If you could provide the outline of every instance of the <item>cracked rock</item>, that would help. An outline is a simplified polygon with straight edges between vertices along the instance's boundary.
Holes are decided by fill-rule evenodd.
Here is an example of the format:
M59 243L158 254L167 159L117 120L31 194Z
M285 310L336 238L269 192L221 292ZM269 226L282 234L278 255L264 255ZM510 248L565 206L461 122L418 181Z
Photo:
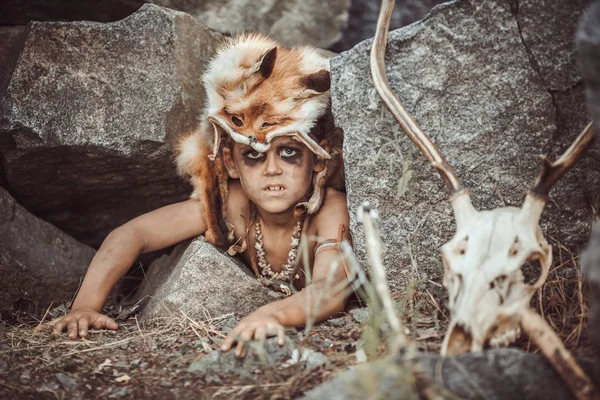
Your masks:
M29 0L25 2L18 0L3 0L0 4L0 25L26 24L31 20L41 20L45 21L56 20L62 21L87 20L108 22L125 18L146 3L152 3L190 14L199 22L209 28L221 33L232 34L243 31L248 32L257 31L271 36L287 46L311 45L327 48L340 39L342 30L348 19L349 0L332 0L325 2L318 0L231 0L221 1L185 0L104 0L100 2L93 0Z
M547 153L553 159L563 152L587 122L582 86L568 78L578 74L573 70L563 74L565 91L552 96L532 66L510 2L499 0L485 1L459 0L435 7L426 19L390 33L386 61L388 77L393 90L424 131L428 133L456 171L464 187L472 189L472 200L476 209L491 209L503 206L519 206L541 170L540 154ZM355 211L365 200L378 210L381 217L380 229L383 248L383 260L392 291L399 291L425 274L433 281L440 283L443 271L438 249L454 234L455 226L447 192L439 175L405 134L378 96L370 79L369 60L370 41L366 41L332 59L332 109L336 124L345 131L344 153L347 193L354 247L360 261L367 266L363 231L356 218ZM541 220L542 229L546 234L574 253L588 238L600 175L597 145L556 185ZM553 26L574 23L571 17L559 21L551 18L566 18L563 13L548 16L540 3L538 12L548 17L542 23ZM553 45L566 48L574 46L570 39ZM547 30L532 25L527 28L542 34ZM542 40L565 40L552 36Z
M79 22L33 22L19 34L12 33L8 55L0 49L0 60L8 60L0 69L0 86L4 83L6 90L0 90L0 157L8 189L17 201L33 213L87 244L97 247L111 230L136 216L164 205L183 200L190 194L190 187L176 175L171 149L179 134L195 127L205 96L199 77L221 36L205 28L187 14L148 4L129 17L115 23Z

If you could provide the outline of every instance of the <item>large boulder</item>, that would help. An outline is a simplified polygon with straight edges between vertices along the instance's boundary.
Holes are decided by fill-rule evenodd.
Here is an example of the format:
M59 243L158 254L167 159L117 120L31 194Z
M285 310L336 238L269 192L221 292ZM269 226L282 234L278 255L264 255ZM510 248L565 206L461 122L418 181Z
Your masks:
M437 6L426 19L390 33L386 60L388 76L392 88L419 124L434 140L456 171L464 186L473 190L472 199L476 209L488 209L511 205L520 206L527 191L541 170L540 154L545 153L553 158L562 153L589 120L585 110L583 86L573 58L575 27L585 4L565 0L551 6L546 2L518 1L518 9L505 0L479 1L459 0ZM366 264L363 230L355 216L355 209L366 200L382 215L381 236L384 248L383 256L392 288L400 291L411 281L425 279L441 282L442 269L438 249L453 235L455 228L447 193L438 174L408 138L382 103L373 86L369 68L370 41L366 41L332 59L332 107L336 124L345 130L344 153L348 201L354 245L359 259ZM600 181L599 148L597 143L571 172L556 185L542 218L541 225L559 257L558 247L575 253L587 240Z
M263 0L259 1L255 0L200 1L196 0L152 0L154 3L190 13L199 21L208 27L216 31L229 34L244 32L255 31L270 35L276 40L287 46L311 45L322 48L327 48L341 39L341 33L348 20L348 11L350 4L350 0L333 0L325 2L318 0L289 0L281 1Z
M201 0L109 0L100 2L92 0L34 0L25 2L17 0L5 0L0 5L0 25L10 25L25 24L31 20L72 20L115 21L126 17L145 3L151 3L188 13L209 28L221 33L232 34L240 32L257 31L268 35L288 46L309 45L326 48L338 41L348 18L349 0L333 0L325 2L317 0L251 0L205 1Z
M561 399L570 399L574 398L569 388L543 356L512 349L501 349L474 353L469 353L456 357L442 357L430 354L418 354L415 358L414 368L406 362L389 359L359 365L351 370L343 372L330 381L310 391L304 396L303 400L323 399L336 400L375 398L391 398L416 399L426 397L419 391L429 387L431 393L436 393L442 398L479 399L521 399L526 400ZM596 385L600 382L600 369L594 360L580 358L579 363Z
M137 294L138 299L143 301L143 309L141 319L148 321L154 318L174 315L181 316L180 311L191 318L203 320L209 317L215 318L232 313L250 313L265 304L281 298L281 294L266 288L254 277L242 263L222 253L202 238L179 244L169 257L164 256L156 260L151 266L148 274Z
M46 309L54 302L55 306L62 302L68 302L72 300L89 264L95 253L93 249L76 241L53 226L32 215L14 200L5 189L0 188L0 314L7 318L20 311L41 317Z
M342 33L341 39L331 47L332 50L338 52L348 50L361 41L374 37L379 10L381 4L381 0L352 0L349 15L348 23ZM390 30L394 30L424 18L431 8L448 0L395 0L395 7L392 14L390 24Z
M13 196L30 211L87 244L97 246L113 228L142 213L186 198L191 190L176 174L171 149L179 134L196 126L205 95L200 79L201 73L221 36L207 29L186 14L147 4L127 19L112 23L81 22L63 23L31 23L19 36L11 35L13 53L2 57L9 60L10 72L4 72L4 90L0 92L0 149L6 184Z

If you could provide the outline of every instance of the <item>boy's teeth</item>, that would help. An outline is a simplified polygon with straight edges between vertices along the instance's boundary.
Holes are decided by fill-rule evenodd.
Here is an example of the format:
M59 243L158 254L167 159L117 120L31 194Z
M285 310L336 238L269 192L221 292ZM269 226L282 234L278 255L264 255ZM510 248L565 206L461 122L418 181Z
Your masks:
M279 187L269 187L266 189L271 190L283 190L283 188Z

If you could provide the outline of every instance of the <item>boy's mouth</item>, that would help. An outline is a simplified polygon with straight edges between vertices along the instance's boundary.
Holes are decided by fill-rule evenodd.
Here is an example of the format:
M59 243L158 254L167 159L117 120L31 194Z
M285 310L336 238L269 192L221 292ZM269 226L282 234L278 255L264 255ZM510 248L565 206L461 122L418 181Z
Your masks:
M284 191L285 189L284 187L280 185L274 184L275 185L270 185L264 188L263 190L270 192L276 193Z

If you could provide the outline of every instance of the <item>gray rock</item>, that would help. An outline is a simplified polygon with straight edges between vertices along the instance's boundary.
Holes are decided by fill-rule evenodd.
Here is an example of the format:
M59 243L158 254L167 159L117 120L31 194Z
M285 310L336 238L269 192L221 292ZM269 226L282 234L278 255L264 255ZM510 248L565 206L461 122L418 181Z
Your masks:
M188 317L203 320L210 316L214 318L231 313L250 313L265 304L281 298L281 294L266 288L256 280L240 262L222 253L212 245L200 238L187 243L182 243L175 248L169 260L158 268L151 265L147 278L140 289L140 298L147 298L147 303L141 314L142 319L149 320L158 316L181 315L178 310L184 311Z
M25 3L17 0L5 0L0 5L0 25L25 24L31 20L70 20L115 21L126 17L144 4L148 2L188 13L195 17L199 22L216 31L229 34L244 31L249 32L256 31L268 34L288 46L309 45L326 48L339 40L343 29L348 19L349 0L333 0L326 2L315 0L252 0L205 1L201 0L107 0L100 3L93 0L32 0Z
M233 374L243 376L251 376L254 371L258 369L295 367L299 366L305 369L311 369L325 364L329 362L328 358L323 354L307 348L300 347L288 339L283 346L278 346L276 338L270 338L265 341L264 348L260 348L255 342L244 359L239 359L235 358L233 349L226 353L219 351L215 351L194 362L188 367L187 371L196 375L228 375Z
M126 19L112 23L81 22L65 23L32 23L11 48L22 50L9 54L16 60L5 90L0 91L0 156L10 193L27 209L85 243L98 246L111 230L139 214L186 198L191 190L176 174L170 149L180 133L195 127L205 94L199 78L221 35L207 29L186 14L148 4Z
M594 228L591 239L586 249L581 256L581 270L585 281L591 288L587 291L589 298L589 320L587 329L589 330L588 336L594 345L597 357L600 357L600 224L597 224Z
M229 333L237 324L240 320L239 318L233 317L229 317L215 323L216 328L222 332L225 333Z
M259 1L239 0L231 0L212 2L193 0L152 0L154 3L189 13L206 26L216 31L229 34L234 34L240 32L257 31L271 36L286 46L311 45L322 48L328 48L340 39L342 30L348 19L349 0L333 0L325 2L318 0L287 0L283 1L263 0Z
M537 13L536 18L518 20L508 1L496 0L483 2L460 0L435 7L426 19L390 33L386 64L391 87L425 132L429 134L455 169L464 186L473 190L472 199L476 209L488 209L511 205L520 206L527 191L541 170L540 153L546 153L553 157L562 153L587 122L581 84L576 84L562 92L551 93L552 88L569 87L578 76L576 71L554 75L548 70L548 85L543 81L521 36L522 31L538 32L534 23L556 26L576 22L561 13L555 15L541 3L534 9L528 4L528 15ZM354 246L359 260L366 266L366 255L363 231L354 213L362 202L367 201L380 212L384 264L392 290L404 290L409 282L420 280L425 272L429 279L440 282L443 271L439 257L439 247L450 239L455 229L447 192L439 175L407 137L379 98L371 82L368 58L371 42L366 41L332 59L332 108L336 124L345 130L344 154L348 202ZM543 231L573 252L587 240L594 201L600 182L599 148L597 144L554 189L541 221ZM543 40L563 40L552 45L558 48L573 48L572 38L554 35Z
M108 398L112 398L110 399L117 398L122 398L127 396L133 393L133 389L132 389L129 387L124 387L122 388L117 390L108 395Z
M469 353L456 357L445 358L429 354L419 354L416 358L415 368L421 377L426 379L442 398L483 399L522 399L526 400L559 399L569 399L573 397L568 387L542 356L513 349L502 349L476 353ZM419 398L412 369L404 363L388 359L359 365L353 369L343 372L339 376L307 393L302 399L306 400L319 399L338 400L371 398L376 393L378 398ZM600 367L590 359L578 361L594 382L600 382Z
M531 65L550 92L567 90L581 81L581 77L578 67L578 61L574 41L578 23L586 7L591 4L593 0L540 0L520 0L512 5L512 11L515 16L522 39L530 58Z
M58 373L57 372L56 377L64 389L68 391L75 390L78 385L77 381L76 381L72 378L62 373Z
M597 1L586 13L581 22L577 37L577 41L582 74L585 80L587 108L594 121L596 127L600 126L600 22L600 5Z
M377 0L352 0L349 12L349 18L348 23L343 32L340 40L332 46L332 50L339 52L348 50L361 41L374 37L381 1ZM404 26L424 18L429 11L435 6L448 0L396 0L395 5L390 24L390 31Z
M167 388L172 388L174 386L173 383L165 379L161 379L159 383L160 385L161 386Z
M369 308L365 307L361 308L354 309L349 311L351 315L355 321L361 324L366 323L370 320L371 316L371 312Z
M78 242L55 227L32 215L15 201L4 189L0 188L0 273L2 284L0 292L0 312L7 315L23 307L27 309L20 309L40 317L51 303L67 302L72 299L85 272L95 253L93 249Z
M596 130L596 138L598 142L598 128L600 124L600 2L595 2L586 12L578 31L577 38L581 67L586 87L586 97L588 110L593 119ZM590 309L589 313L588 334L595 348L596 354L600 358L600 224L596 223L592 232L590 241L586 249L581 256L581 269L584 279L589 286L588 292Z

